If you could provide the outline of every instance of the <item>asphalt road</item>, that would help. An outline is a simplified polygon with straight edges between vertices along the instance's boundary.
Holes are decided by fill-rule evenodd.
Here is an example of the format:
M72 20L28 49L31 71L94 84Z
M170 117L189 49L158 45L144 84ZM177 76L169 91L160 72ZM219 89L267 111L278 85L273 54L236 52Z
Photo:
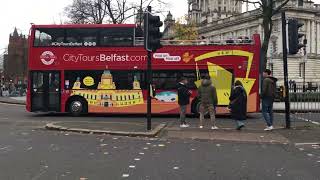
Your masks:
M300 180L315 180L320 179L320 151L318 147L310 145L304 145L262 144L208 141L203 141L180 139L154 138L156 139L121 137L102 135L78 134L43 130L43 125L49 121L57 121L74 120L74 117L58 116L34 115L26 112L22 106L0 104L0 180L53 180L86 179L90 180L111 179L155 180L204 179L252 180L277 179ZM90 116L78 118L76 120L103 120L105 117L96 117ZM171 121L176 118L158 118L157 121ZM120 121L128 118L116 117Z

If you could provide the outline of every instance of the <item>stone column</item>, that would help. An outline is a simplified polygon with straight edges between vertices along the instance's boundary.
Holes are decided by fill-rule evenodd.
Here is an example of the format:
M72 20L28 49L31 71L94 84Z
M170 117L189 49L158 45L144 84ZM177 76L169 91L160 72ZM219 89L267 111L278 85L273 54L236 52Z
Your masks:
M225 3L226 0L222 0L221 11L223 12L224 11Z
M317 26L317 54L320 55L320 21L318 21Z
M263 40L264 34L262 29L263 29L261 24L259 24L258 27L257 31L259 31L256 33L260 34L261 37L260 37L263 42Z
M316 38L315 34L316 35L315 20L312 20L311 23L311 29L310 27L311 33L311 51L312 53L316 53Z
M311 24L310 26L310 21L308 20L306 20L306 36L307 40L308 44L307 42L307 48L306 46L307 50L307 54L310 53L311 53L311 51L310 44L311 46L310 28Z

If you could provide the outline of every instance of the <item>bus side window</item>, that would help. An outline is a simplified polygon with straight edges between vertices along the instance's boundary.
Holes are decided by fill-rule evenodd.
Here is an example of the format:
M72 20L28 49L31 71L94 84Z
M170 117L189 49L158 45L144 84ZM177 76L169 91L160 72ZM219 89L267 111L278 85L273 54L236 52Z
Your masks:
M34 46L50 46L52 41L52 39L51 35L45 33L40 31L41 30L36 30L35 33Z
M100 45L103 46L113 46L128 47L133 46L134 30L134 28L110 28L106 29L101 29L100 34Z
M64 39L64 29L46 28L35 29L35 36L33 44L34 44L35 47L41 46L39 47L55 46L59 46L59 43L62 43Z
M79 28L72 28L70 29L66 29L66 42L69 43L77 43L74 45L69 45L72 46L97 46L97 39L98 31L97 29Z
M154 84L156 89L165 90L169 90L176 89L176 85L178 81L178 75L177 71L170 70L168 71L158 70L160 71L154 71L153 74L153 84Z

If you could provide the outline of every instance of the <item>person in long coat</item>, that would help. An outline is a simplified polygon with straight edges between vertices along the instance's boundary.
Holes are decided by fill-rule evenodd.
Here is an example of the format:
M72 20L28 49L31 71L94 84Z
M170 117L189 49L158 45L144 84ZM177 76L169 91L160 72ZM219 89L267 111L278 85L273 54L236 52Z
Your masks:
M237 125L236 129L239 130L244 127L244 121L246 120L247 106L247 95L245 90L242 84L238 79L235 83L230 96L229 99L230 101L229 108L231 112L232 119L233 119L236 121Z

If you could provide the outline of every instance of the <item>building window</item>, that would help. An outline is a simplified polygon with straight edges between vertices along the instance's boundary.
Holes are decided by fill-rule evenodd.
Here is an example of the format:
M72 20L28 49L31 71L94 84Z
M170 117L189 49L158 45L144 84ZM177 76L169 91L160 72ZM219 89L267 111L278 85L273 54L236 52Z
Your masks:
M305 67L304 63L300 63L299 66L299 77L303 77L304 75L304 65Z
M273 63L269 63L269 68L271 71L272 73L274 69L273 67Z

